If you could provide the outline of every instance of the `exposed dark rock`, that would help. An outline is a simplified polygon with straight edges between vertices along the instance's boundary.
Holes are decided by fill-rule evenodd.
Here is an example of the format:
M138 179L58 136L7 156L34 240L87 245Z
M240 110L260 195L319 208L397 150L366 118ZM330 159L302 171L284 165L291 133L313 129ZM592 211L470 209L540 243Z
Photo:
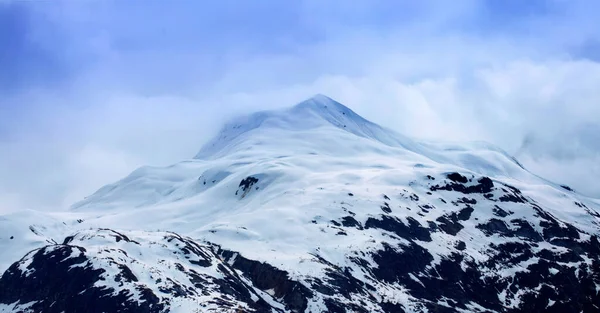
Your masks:
M496 204L493 209L494 215L498 216L499 217L505 217L509 215L513 214L513 212L508 212L504 210L498 206Z
M491 193L485 193L483 196L487 199L491 201L495 201L493 202L497 201L494 199L494 195Z
M540 259L539 261L528 266L527 272L518 272L515 276L510 290L513 292L520 290L528 290L522 295L523 303L518 309L519 312L596 312L600 302L600 295L596 292L596 288L590 276L589 269L586 265L578 268L569 267L562 265L550 263L544 259ZM551 306L548 306L551 299L555 303ZM553 274L549 271L553 269Z
M324 280L323 284L331 288L330 295L334 296L337 295L341 295L347 299L351 299L352 294L357 294L366 291L363 289L367 288L373 290L373 286L367 286L362 282L353 276L350 269L346 267L344 268L340 268L332 264L327 262L329 266L326 271L326 276Z
M431 237L428 229L423 227L418 221L410 217L407 218L408 226L403 223L402 221L395 217L391 217L386 215L380 215L380 219L368 218L365 224L365 229L376 228L391 232L402 238L412 240L431 241Z
M453 182L442 186L439 185L431 186L430 189L432 191L444 190L449 191L456 191L465 194L479 193L482 194L491 192L494 185L491 179L487 177L482 177L478 180L476 185L471 185L467 186L465 185L468 181L466 181L466 176L463 180L455 176Z
M515 187L505 184L504 185L508 190L502 187L502 191L506 193L504 194L498 198L499 201L504 202L525 203L527 203L527 199L523 196L520 190Z
M244 179L240 182L239 187L243 190L241 191L245 191L252 187L254 184L258 182L258 178L256 178L252 176L248 176L248 177Z
M19 263L15 263L5 272L0 280L0 303L6 304L35 302L31 307L32 311L53 313L66 312L161 312L164 308L157 297L147 288L139 287L140 301L134 301L125 293L112 294L113 290L93 286L105 271L104 269L94 269L85 254L86 250L80 247L65 245L50 246L31 252L32 261L27 268L33 272L29 276L19 270ZM127 267L120 267L122 280L129 280L135 277Z
M419 205L420 208L427 210L431 210L435 209L435 207L431 205L427 204L422 204L424 205Z
M74 236L67 236L64 240L62 244L64 245L68 245L74 238Z
M494 251L494 255L486 262L486 266L492 268L497 264L501 264L503 266L514 265L527 260L534 256L533 255L530 245L525 243L515 242L508 242L497 245L492 244L491 247Z
M561 185L562 188L569 191L573 191L573 189L566 185Z
M447 216L443 216L436 218L438 219L435 220L439 222L438 227L444 231L446 233L451 235L455 235L463 229L464 227L459 223L457 217L456 219L456 214L452 214L454 215Z
M383 203L385 204L380 207L385 213L391 213L392 211L388 203L386 202Z
M358 229L363 229L362 225L353 217L351 216L346 216L342 218L341 224L345 227L354 227Z
M427 265L434 259L429 252L417 244L412 243L408 246L393 247L384 242L382 250L373 254L373 259L379 266L373 269L374 276L383 281L392 283L397 282L405 283L414 281L410 278L409 273L418 272L424 270Z
M574 226L568 223L560 222L553 216L538 206L534 204L532 207L536 213L536 216L542 220L538 223L543 229L543 238L548 241L549 241L555 238L560 238L570 240L577 240L581 237L579 236L580 231Z
M330 223L335 224L333 225L340 227L338 226L342 226L343 225L338 222L334 220L331 220Z
M475 188L475 192L482 193L487 193L491 191L494 185L491 179L487 177L483 177L478 180L479 185L478 183Z
M549 240L556 238L566 238L579 239L579 232L576 227L575 227L570 224L566 223L562 225L556 222L550 221L541 221L539 225L543 227L543 235L544 239Z
M430 233L440 229L446 232L458 232L453 228L461 228L459 221L469 219L473 209L468 206L459 212L445 215L436 223L429 221L426 229L410 217L405 224L394 216L384 215L367 220L365 226L370 229L377 228L390 232L409 241L405 244L395 245L384 242L381 250L367 254L361 251L348 258L354 269L330 263L320 256L314 254L316 261L325 265L325 276L311 278L302 282L291 279L288 273L269 264L248 259L235 252L201 245L175 233L169 233L162 239L178 248L177 252L199 268L210 266L216 262L220 277L205 277L179 263L174 264L174 269L187 276L193 284L193 289L167 277L168 287L161 286L159 295L144 287L137 290L144 302L131 301L127 292L115 292L110 289L94 289L94 285L106 271L92 267L85 248L72 245L78 239L75 235L64 239L70 245L56 245L32 252L33 262L26 268L32 271L28 277L19 270L20 263L13 264L0 280L0 303L9 304L17 301L38 301L32 310L43 312L93 312L97 308L107 311L132 312L164 312L171 300L192 295L210 284L216 284L219 294L206 303L216 305L224 311L233 311L237 308L232 299L246 303L253 312L280 312L254 291L253 287L270 292L291 312L305 312L310 299L320 294L329 312L370 312L368 304L356 298L370 299L385 312L406 312L406 307L385 300L378 302L371 296L376 290L372 281L402 285L419 303L417 307L434 312L456 312L468 310L468 304L476 303L490 312L553 312L572 311L592 312L600 303L595 287L600 281L600 243L596 235L581 241L580 231L570 224L558 222L553 216L535 206L536 213L546 227L550 239L548 243L562 248L558 250L546 249L537 250L536 243L544 239L527 220L516 219L510 220L511 228L501 219L493 219L477 226L487 234L499 234L504 237L512 237L511 241L490 245L486 253L490 258L485 262L477 263L464 254L468 244L458 240L454 245L455 253L443 257L438 264L432 265L433 256L415 240L431 241ZM139 280L131 268L115 259L113 265L117 272L112 279L118 284L133 283ZM128 235L110 230L102 230L102 236L137 246L141 245ZM517 309L506 308L497 296L504 289L506 297L511 298L522 292L521 303ZM527 271L517 271L513 278L501 278L495 274L496 269L516 268L526 265ZM360 223L350 215L335 223L345 227L361 227ZM591 261L590 265L582 262L584 256ZM353 276L357 268L362 272L360 276ZM569 264L579 263L577 269ZM538 257L532 264L525 263ZM364 274L371 278L361 280Z
M546 249L542 249L535 255L538 257L546 260L552 262L560 262L564 263L577 262L581 261L582 259L579 254L569 249L567 252L559 252L553 251Z
M543 239L541 235L536 231L530 223L524 220L520 219L514 219L510 221L514 225L518 227L516 231L514 231L514 235L523 238L527 239L531 241L538 242L543 241Z
M451 181L464 184L468 182L468 178L458 173L454 172L447 175L445 176Z
M382 250L373 255L373 258L379 266L372 271L378 279L388 282L396 282L407 288L414 297L431 301L425 303L436 303L443 299L452 299L452 307L437 305L428 305L432 312L459 312L455 308L466 309L466 304L475 301L482 306L495 310L501 308L498 298L496 289L498 285L494 281L482 280L483 276L475 264L469 263L464 270L460 264L463 259L460 255L456 254L448 258L444 258L440 264L429 270L424 270L431 262L433 258L428 252L414 242L409 245L395 248L385 244ZM417 277L418 281L413 278Z
M482 224L478 224L476 227L484 232L487 236L491 236L495 234L498 234L502 236L509 236L511 232L504 221L497 219L493 218L488 221L487 222Z
M439 223L438 226L439 228L446 233L451 235L455 235L465 227L458 221L465 221L469 219L471 215L474 210L472 207L468 206L461 210L458 214L456 213L448 214L439 217L435 220Z
M275 297L283 300L287 308L293 312L304 312L307 307L307 299L314 295L307 287L300 283L292 280L288 277L288 273L278 269L269 264L256 261L245 258L238 254L227 250L220 250L219 252L225 260L232 260L235 255L232 266L241 271L252 281L255 286L262 290L273 290Z
M460 210L457 217L459 220L466 221L470 219L471 215L474 211L474 209L470 206L468 206Z
M111 229L101 228L98 230L107 232L108 235L114 237L116 242L120 242L122 240L126 241L124 242L129 242L134 243L139 245L138 241L132 240L125 235L119 232L113 230Z
M473 204L471 205L477 204L477 201L474 199L469 198L465 197L461 197L463 198L457 200L457 203L469 204Z

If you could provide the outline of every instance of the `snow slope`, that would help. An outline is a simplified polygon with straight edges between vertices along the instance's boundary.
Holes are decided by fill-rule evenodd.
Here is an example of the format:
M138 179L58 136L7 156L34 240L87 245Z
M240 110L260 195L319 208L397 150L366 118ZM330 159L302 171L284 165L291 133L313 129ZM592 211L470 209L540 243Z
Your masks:
M106 237L107 228L125 234L145 247L133 249L151 258L133 257L122 262L137 278L152 272L161 277L174 277L189 290L196 288L187 270L176 272L166 265L181 262L168 245L160 246L166 231L173 232L206 249L212 264L225 261L230 270L210 268L203 275L214 278L231 277L227 284L247 291L251 296L224 292L223 283L204 288L205 298L193 292L177 298L172 290L160 289L161 283L139 279L133 285L146 287L156 298L148 311L174 310L173 297L187 303L200 303L224 294L222 307L275 312L343 312L346 308L359 312L508 312L575 309L586 311L600 304L596 289L600 290L600 260L598 202L533 175L503 150L485 143L422 143L370 122L334 100L318 95L289 109L256 113L231 122L193 158L168 167L142 167L118 182L105 186L64 213L23 212L0 218L1 272L14 265L0 281L0 289L26 277L37 270L33 263L43 264L45 254L66 253L60 244L71 235L90 260L104 260L98 251L118 249L131 253L122 243L87 241L82 237ZM16 304L5 299L4 310L10 312L20 305L44 305L42 300L26 299ZM30 252L19 267L17 261L36 247L44 249L37 259ZM132 304L144 302L133 292L122 291ZM111 262L93 261L91 268L111 269ZM268 282L261 273L281 278ZM111 290L135 290L125 284ZM559 291L576 286L574 294ZM119 275L112 273L109 282Z

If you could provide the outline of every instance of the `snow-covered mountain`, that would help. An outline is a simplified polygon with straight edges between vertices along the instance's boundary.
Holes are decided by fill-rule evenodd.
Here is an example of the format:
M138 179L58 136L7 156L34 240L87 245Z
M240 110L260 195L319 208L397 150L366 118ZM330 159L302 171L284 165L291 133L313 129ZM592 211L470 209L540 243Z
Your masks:
M316 96L288 109L251 114L230 123L192 159L167 167L142 167L118 182L105 186L65 212L49 213L26 211L0 217L0 284L0 312L596 312L600 311L600 257L598 201L533 175L504 151L486 143L449 144L416 141L366 120L344 106L324 96Z

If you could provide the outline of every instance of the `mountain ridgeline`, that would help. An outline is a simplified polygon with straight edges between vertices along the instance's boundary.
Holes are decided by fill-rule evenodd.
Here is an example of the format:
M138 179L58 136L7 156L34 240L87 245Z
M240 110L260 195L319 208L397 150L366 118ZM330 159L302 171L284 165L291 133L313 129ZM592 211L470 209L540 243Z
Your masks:
M600 312L600 217L596 201L530 173L518 161L497 147L483 143L429 143L412 139L368 121L335 100L319 95L288 109L255 113L230 122L191 159L166 167L143 167L117 182L104 187L64 212L48 213L26 211L0 217L0 312L233 312L318 313L484 312L495 313L538 312Z

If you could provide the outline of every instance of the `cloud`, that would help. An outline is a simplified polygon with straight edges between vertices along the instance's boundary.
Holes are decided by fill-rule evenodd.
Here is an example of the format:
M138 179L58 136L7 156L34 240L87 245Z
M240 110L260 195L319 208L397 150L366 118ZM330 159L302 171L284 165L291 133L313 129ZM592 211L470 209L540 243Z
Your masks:
M592 180L600 174L599 106L600 64L593 48L600 32L589 1L533 1L527 4L517 1L462 1L450 4L446 1L327 1L265 1L249 4L183 2L176 5L159 2L92 1L59 1L54 5L38 2L0 2L2 46L11 47L0 54L0 65L9 69L0 74L0 90L6 90L0 109L0 203L6 207L54 209L62 208L142 165L164 165L191 157L225 120L237 114L292 105L317 92L330 95L371 120L412 136L433 139L490 141L515 154L534 172L600 198L600 188Z

